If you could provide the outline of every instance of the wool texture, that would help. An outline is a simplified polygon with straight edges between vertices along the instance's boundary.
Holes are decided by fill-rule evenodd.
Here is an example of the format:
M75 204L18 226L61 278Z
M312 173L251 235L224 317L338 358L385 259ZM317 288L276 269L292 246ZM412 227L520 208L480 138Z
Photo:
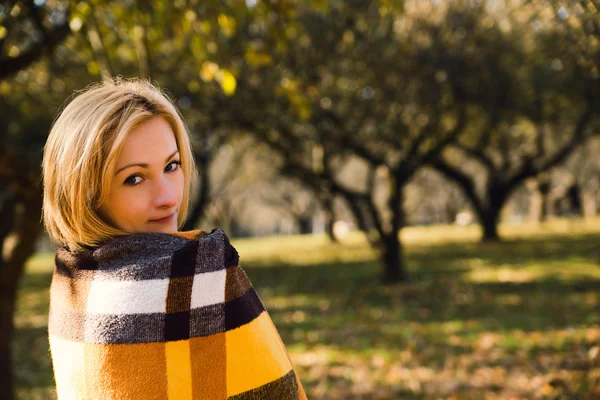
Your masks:
M238 253L222 230L216 229L209 233L197 231L172 233L140 233L111 239L94 248L76 252L61 247L57 252L50 294L49 339L57 391L59 399L121 400L256 399L298 400L307 398L277 330L247 276L240 266Z

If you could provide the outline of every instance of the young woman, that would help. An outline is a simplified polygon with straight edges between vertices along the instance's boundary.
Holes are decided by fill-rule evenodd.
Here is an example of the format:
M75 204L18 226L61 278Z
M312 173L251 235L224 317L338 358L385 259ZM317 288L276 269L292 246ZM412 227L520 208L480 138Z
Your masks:
M53 125L44 150L43 169L44 191L44 223L51 238L59 244L50 294L49 339L59 399L305 399L305 394L277 331L247 277L238 264L239 256L222 230L177 232L186 217L195 168L188 131L177 109L160 90L144 80L114 80L95 85L78 94L65 108Z

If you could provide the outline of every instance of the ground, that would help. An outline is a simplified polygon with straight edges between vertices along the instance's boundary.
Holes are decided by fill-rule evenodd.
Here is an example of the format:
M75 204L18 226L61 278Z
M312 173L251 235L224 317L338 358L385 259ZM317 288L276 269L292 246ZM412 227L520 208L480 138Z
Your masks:
M600 220L589 221L556 221L542 225L502 225L500 230L504 242L478 244L478 227L413 227L402 232L411 283L384 286L379 283L381 268L361 233L354 233L332 246L324 235L232 240L241 257L240 263L249 276L280 332L310 399L600 399ZM46 330L49 285L51 278L53 254L38 254L30 261L22 284L16 320L17 329L14 350L18 396L22 399L55 399Z

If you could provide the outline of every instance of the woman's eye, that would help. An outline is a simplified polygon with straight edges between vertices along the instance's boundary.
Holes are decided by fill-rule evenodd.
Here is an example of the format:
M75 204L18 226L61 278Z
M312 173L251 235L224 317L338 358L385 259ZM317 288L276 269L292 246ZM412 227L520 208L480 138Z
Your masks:
M137 175L132 175L126 179L124 183L127 185L134 186L140 183L141 183L142 179L141 176Z
M169 172L174 171L178 169L181 163L179 162L181 161L174 161L170 163L169 163L165 169L166 172Z

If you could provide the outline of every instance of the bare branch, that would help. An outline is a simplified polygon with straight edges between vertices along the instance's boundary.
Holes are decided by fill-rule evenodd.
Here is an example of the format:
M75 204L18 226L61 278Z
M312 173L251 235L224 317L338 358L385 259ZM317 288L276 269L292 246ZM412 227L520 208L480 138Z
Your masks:
M43 56L46 52L50 52L70 34L71 30L69 26L69 12L67 9L67 14L64 23L50 30L43 31L43 40L32 45L25 51L21 53L16 57L8 57L0 59L0 80L4 80L9 78L18 72L28 67Z

